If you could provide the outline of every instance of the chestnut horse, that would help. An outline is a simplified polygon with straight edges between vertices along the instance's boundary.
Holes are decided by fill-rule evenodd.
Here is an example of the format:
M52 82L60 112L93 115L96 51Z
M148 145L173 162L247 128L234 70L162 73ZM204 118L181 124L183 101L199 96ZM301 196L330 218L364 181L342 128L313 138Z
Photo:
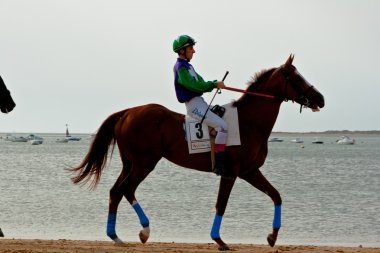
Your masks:
M14 108L16 106L12 98L8 89L7 89L3 80L0 75L0 108L1 112L6 113L11 112Z
M123 244L116 234L115 226L118 206L123 196L125 197L135 210L143 228L140 233L140 238L143 243L147 241L150 231L148 218L135 198L135 192L140 183L152 172L159 160L163 157L179 166L200 171L211 172L210 152L206 153L189 154L183 128L184 115L172 111L160 105L154 104L149 104L124 110L113 114L106 119L100 127L86 156L80 165L70 170L75 174L72 179L75 184L91 181L91 186L95 187L100 179L102 171L106 164L109 147L117 143L123 165L121 173L110 192L109 210L107 225L107 235L118 244ZM249 85L246 91L273 95L274 99L245 94L238 100L234 102L238 112L241 140L241 146L227 146L227 166L234 175L233 179L221 178L216 205L216 212L214 221L211 231L211 237L219 246L220 251L230 249L222 240L219 233L222 220L231 191L237 177L245 180L253 186L268 195L274 203L274 210L273 229L267 238L269 244L274 247L281 224L281 206L282 202L279 192L268 182L259 169L264 163L268 150L268 140L278 115L281 102L291 100L314 110L324 107L324 97L302 77L292 63L294 56L291 55L283 66L260 72Z

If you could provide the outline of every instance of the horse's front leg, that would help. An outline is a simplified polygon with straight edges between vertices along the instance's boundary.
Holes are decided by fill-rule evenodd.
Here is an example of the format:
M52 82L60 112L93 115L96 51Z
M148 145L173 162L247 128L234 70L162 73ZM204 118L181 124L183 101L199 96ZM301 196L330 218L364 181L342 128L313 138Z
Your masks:
M251 173L245 174L242 178L253 186L267 195L271 198L274 203L274 215L272 227L273 228L272 233L268 235L267 240L270 246L272 247L275 245L280 227L281 227L281 209L282 201L281 197L279 193L269 182L262 174L259 169L257 169Z
M226 179L222 177L220 183L218 196L216 206L216 212L215 216L210 235L213 240L219 245L219 250L229 250L229 248L227 244L223 242L221 238L219 233L222 220L228 201L230 194L235 182L235 179Z

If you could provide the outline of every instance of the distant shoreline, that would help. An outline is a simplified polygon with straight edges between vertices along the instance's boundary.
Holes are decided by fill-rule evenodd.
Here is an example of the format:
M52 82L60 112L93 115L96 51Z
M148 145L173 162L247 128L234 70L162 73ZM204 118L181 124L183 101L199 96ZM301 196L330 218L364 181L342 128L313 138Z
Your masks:
M352 137L359 136L380 136L380 131L378 130L360 131L340 130L330 130L326 131L323 131L319 132L315 131L305 132L288 132L274 131L271 135L277 136L286 135L290 135L309 136L325 135L338 136L348 136Z
M272 133L277 133L282 134L280 133L290 134L294 134L298 133L303 134L340 134L344 135L351 134L380 134L380 130L372 130L364 131L356 130L358 131L344 130L329 130L327 131L319 131L301 132L285 132L279 131L275 132L275 131Z

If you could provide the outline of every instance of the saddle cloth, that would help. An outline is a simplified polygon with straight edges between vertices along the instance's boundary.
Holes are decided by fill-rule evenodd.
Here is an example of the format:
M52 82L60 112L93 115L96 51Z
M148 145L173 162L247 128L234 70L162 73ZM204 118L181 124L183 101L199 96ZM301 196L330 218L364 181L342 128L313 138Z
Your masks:
M208 127L204 122L200 127L200 121L189 116L186 116L185 119L184 127L186 135L186 139L188 144L189 154L207 152L211 152L211 145ZM222 106L226 109L226 111L223 118L226 122L228 126L228 134L226 146L236 146L241 145L238 117L237 108L232 106L232 103L230 103Z

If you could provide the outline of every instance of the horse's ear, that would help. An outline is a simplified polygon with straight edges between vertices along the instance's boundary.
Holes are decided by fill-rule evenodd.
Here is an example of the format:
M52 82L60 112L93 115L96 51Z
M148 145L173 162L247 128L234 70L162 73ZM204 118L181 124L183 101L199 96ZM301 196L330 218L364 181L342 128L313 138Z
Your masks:
M294 58L294 54L290 54L290 55L285 64L287 66L293 65L292 64Z

